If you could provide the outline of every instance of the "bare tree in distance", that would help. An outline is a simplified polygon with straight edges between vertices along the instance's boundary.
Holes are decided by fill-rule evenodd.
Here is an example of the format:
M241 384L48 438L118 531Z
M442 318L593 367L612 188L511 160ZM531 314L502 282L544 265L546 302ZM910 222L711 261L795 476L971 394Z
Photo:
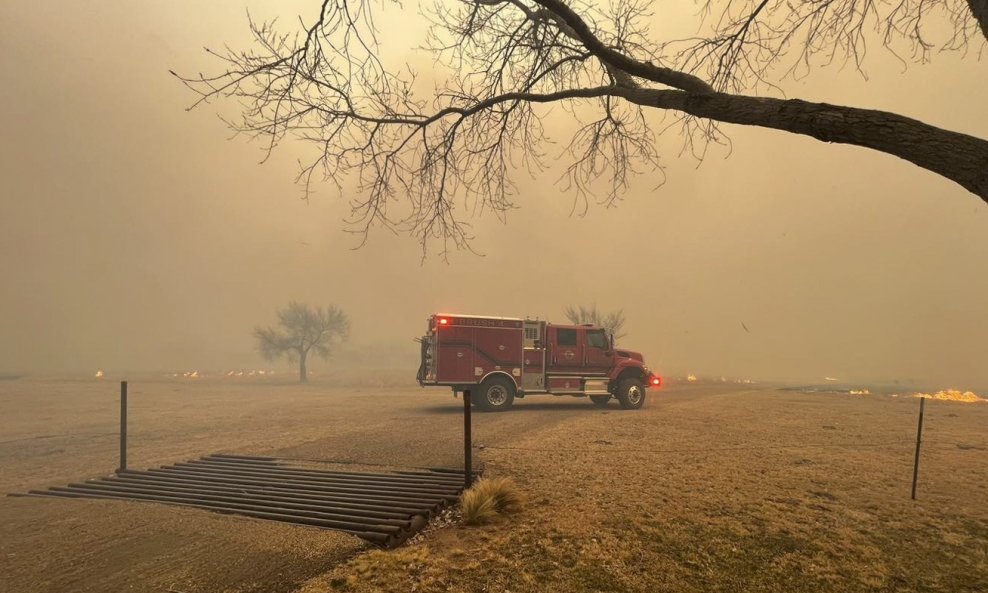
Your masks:
M220 96L238 101L243 116L230 124L236 131L265 141L269 152L289 136L311 143L317 152L303 163L298 179L307 192L320 177L338 185L359 180L358 198L351 200L351 229L365 234L376 225L409 233L421 239L424 253L431 241L440 241L442 249L470 247L469 213L488 210L502 217L513 205L516 175L543 172L552 158L562 159L566 167L561 183L585 209L591 199L609 206L621 198L633 176L649 171L663 179L656 138L672 128L680 131L686 151L701 160L710 144L726 144L720 123L770 128L834 143L856 145L893 155L947 178L988 203L988 141L891 112L784 98L777 84L786 77L803 78L816 66L837 62L863 70L868 43L882 45L902 61L926 62L943 50L981 57L988 41L988 0L696 0L698 36L686 39L657 39L647 27L655 3L650 0L437 0L424 12L432 24L421 48L436 61L426 85L406 63L386 65L378 42L390 32L378 30L373 11L398 3L385 0L321 0L296 28L277 30L274 23L249 22L255 40L249 49L212 52L222 65L215 74L179 78L200 96L189 109ZM557 155L547 153L555 144L543 125L548 104L561 104L573 117L569 140Z
M597 304L595 303L588 307L581 305L577 307L571 306L567 306L564 311L565 315L570 322L574 324L591 324L595 326L603 328L614 338L615 342L620 338L628 335L622 331L626 318L622 310L604 313L599 310Z
M300 384L308 382L308 376L306 364L309 355L314 354L325 359L329 357L334 340L343 341L349 336L349 320L347 315L335 305L327 308L316 307L292 301L287 307L278 311L278 327L257 327L253 333L258 342L258 348L265 360L272 361L285 356L290 362L298 364Z

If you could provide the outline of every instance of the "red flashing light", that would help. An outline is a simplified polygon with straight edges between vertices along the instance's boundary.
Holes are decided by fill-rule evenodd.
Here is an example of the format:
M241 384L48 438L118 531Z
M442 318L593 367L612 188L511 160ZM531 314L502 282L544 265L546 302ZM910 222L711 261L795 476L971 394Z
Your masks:
M449 319L447 318L440 318L437 322L441 325L448 325L449 321Z
M651 384L655 386L661 386L662 382L662 381L661 377L653 377L651 380Z

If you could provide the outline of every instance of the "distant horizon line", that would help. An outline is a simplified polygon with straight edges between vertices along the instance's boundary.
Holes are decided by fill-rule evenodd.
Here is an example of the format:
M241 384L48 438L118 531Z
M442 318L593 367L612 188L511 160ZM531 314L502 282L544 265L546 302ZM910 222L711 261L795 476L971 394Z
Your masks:
M254 373L251 378L297 376L297 367L283 366L273 367L227 366L216 368L205 367L189 368L176 367L156 368L115 369L110 367L96 369L28 370L0 370L0 380L14 380L24 378L60 378L116 380L128 380L127 375L139 377L157 376L163 378L218 378L224 377L239 378L244 377L233 373ZM899 379L851 379L845 380L840 378L795 376L785 377L743 377L725 374L705 373L698 375L691 373L666 373L664 377L686 383L691 375L697 377L697 383L743 384L745 380L755 384L777 384L789 387L876 388L894 391L898 389L906 390L935 391L951 389L981 393L988 392L988 385L941 384L933 380ZM308 370L309 376L339 375L341 371L374 369L385 372L408 372L411 382L414 378L415 365L354 365L353 363L326 369ZM103 376L96 376L99 371L103 372ZM197 373L194 377L186 373Z

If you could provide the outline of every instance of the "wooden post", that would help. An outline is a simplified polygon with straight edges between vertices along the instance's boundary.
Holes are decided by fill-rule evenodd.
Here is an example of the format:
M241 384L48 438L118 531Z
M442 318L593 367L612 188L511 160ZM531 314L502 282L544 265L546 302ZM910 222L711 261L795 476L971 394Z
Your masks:
M471 410L471 391L468 389L463 391L464 419L464 489L469 489L472 485L472 433Z
M120 459L118 471L122 471L127 469L127 391L128 385L127 381L121 381L120 386Z
M914 466L914 470L912 484L912 491L911 496L912 500L916 500L916 496L918 473L920 458L921 439L926 397L921 397L920 409L919 414L917 433Z

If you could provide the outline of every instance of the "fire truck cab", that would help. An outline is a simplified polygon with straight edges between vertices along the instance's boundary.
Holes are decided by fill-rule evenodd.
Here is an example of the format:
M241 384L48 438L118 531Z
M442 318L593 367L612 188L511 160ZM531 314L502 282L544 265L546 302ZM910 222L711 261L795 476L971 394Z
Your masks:
M660 387L663 380L646 366L640 353L614 347L613 338L602 328L591 325L558 325L539 320L454 314L436 314L429 317L427 332L421 339L421 359L417 379L421 386L449 386L455 393L470 390L472 403L480 410L499 411L510 408L514 399L537 393L588 397L597 406L605 407L613 396L624 409L639 409L644 405L647 389Z

